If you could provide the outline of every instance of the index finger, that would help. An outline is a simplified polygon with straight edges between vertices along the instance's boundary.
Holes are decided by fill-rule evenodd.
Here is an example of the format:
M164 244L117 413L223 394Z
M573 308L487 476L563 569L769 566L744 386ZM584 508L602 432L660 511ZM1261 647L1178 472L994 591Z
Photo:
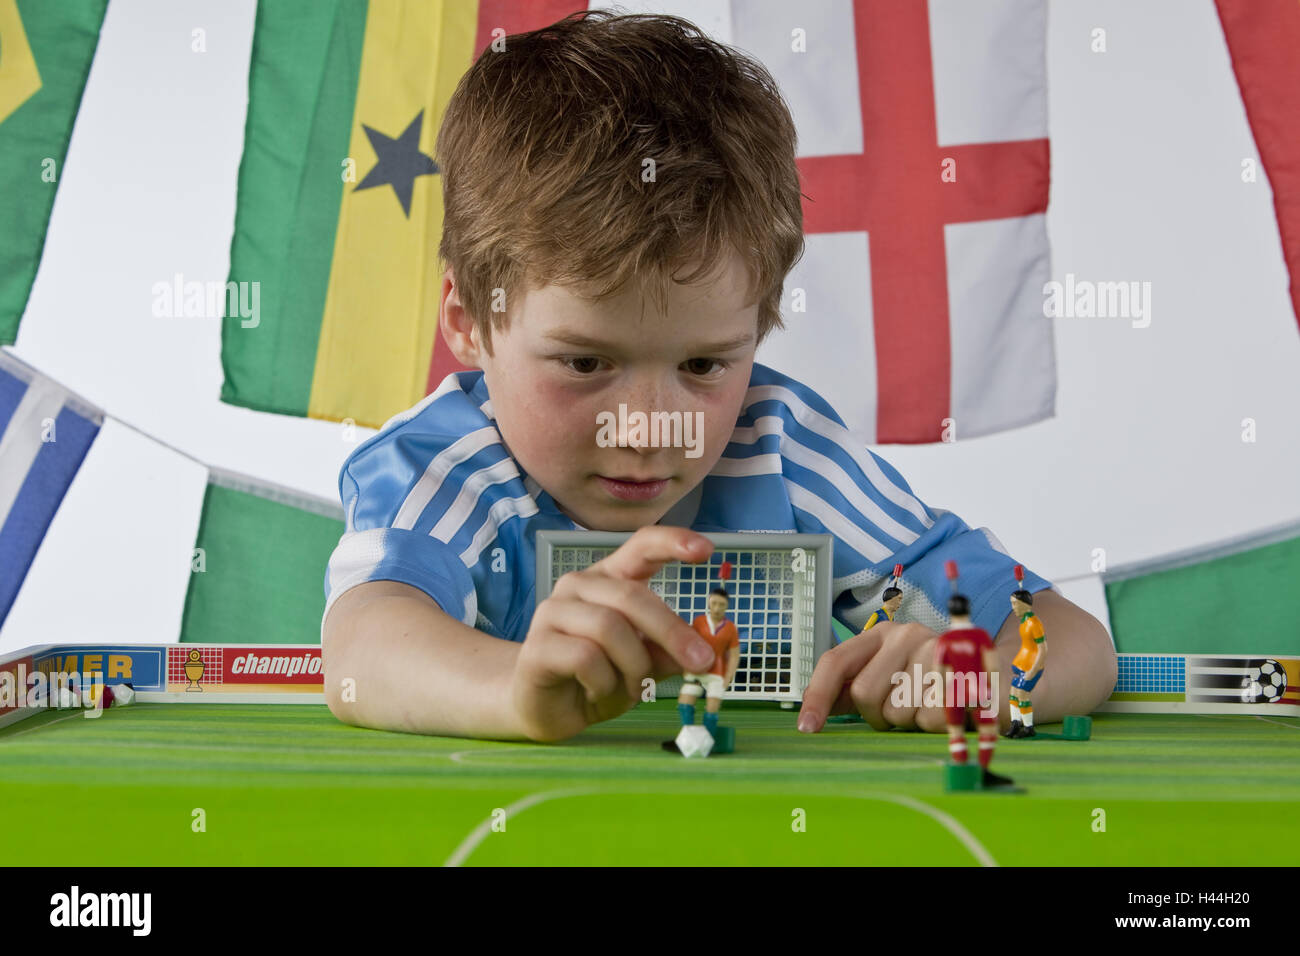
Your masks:
M813 674L805 690L797 727L801 733L814 733L822 728L845 684L858 674L879 651L882 641L882 632L887 624L882 623L845 641L823 654L815 666Z
M588 569L619 578L647 581L666 564L675 561L697 563L707 558L713 552L713 544L706 536L686 528L656 525L641 527L610 555L594 564Z
M589 604L600 605L618 612L647 644L660 646L686 671L709 668L716 656L712 646L691 626L685 623L664 601L642 582L619 578L597 572L597 565L593 565L585 571L568 574L560 579L553 596L575 597Z

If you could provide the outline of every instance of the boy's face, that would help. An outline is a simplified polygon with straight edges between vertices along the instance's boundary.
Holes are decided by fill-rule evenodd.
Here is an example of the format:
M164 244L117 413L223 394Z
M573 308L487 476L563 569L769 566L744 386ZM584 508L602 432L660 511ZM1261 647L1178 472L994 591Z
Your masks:
M462 365L483 368L495 418L508 452L572 520L589 529L627 531L655 523L710 472L730 439L747 388L757 342L758 304L745 305L747 273L734 254L709 280L692 286L672 286L666 313L657 312L652 299L631 288L597 303L554 285L522 293L508 308L508 328L493 332L491 356L459 301L450 268L444 281L441 319L444 337ZM636 413L678 412L682 423L676 447L667 446L659 428L647 429L641 447L632 447Z
M708 601L708 614L715 621L723 618L729 606L729 600L718 595L710 595Z

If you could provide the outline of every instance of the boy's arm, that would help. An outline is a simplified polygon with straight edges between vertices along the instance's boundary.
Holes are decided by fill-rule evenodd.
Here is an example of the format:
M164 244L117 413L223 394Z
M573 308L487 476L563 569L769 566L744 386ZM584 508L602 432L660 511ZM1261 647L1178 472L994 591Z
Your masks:
M510 680L520 645L486 635L449 616L424 592L406 584L384 580L354 586L336 600L325 619L321 638L325 699L332 713L344 723L380 729L417 733L503 739L524 739L514 711ZM351 681L355 693L345 694L344 681Z
M1036 723L1056 722L1068 714L1087 715L1110 696L1117 680L1117 658L1109 636L1103 625L1088 613L1053 591L1043 590L1033 594L1033 611L1041 620L1047 642L1052 646L1051 667L1047 667L1031 695ZM1011 663L1019 648L1019 619L1010 612L995 639L1000 670L1000 693L1005 697L1010 688ZM1009 712L1000 707L1000 723L1009 727Z
M713 551L712 541L697 532L668 526L645 526L590 569L565 573L534 613L525 641L516 643L485 635L442 612L440 604L415 587L383 579L349 588L331 605L322 629L325 695L332 712L345 722L368 727L431 734L502 739L563 740L598 721L620 715L638 700L645 677L662 677L710 666L715 650L648 588L648 582L668 561L700 562ZM344 684L356 688L354 701Z

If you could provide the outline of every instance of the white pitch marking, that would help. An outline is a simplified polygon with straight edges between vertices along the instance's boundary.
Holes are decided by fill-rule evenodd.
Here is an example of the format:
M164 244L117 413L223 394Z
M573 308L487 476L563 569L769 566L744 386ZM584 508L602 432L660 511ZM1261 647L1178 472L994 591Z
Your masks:
M1280 721L1265 717L1261 715L1254 715L1259 719L1266 722L1294 729L1300 729L1300 724L1287 724Z
M219 752L280 754L300 755L305 753L327 756L395 757L416 760L427 760L430 756L443 757L447 754L410 750L403 750L343 748L311 748L307 750L300 746L271 746L257 743L244 745L199 743L186 740L146 739L135 738L121 741L106 740L96 742L96 748L163 749L176 749Z
M500 748L474 748L456 751L448 755L450 759L454 762L466 765L471 765L463 759L464 756L472 753L490 753L517 752L522 750L531 752L535 752L537 749L536 745L531 747L527 746Z
M459 867L491 832L493 818L490 816L475 828L460 844L443 865L447 867ZM524 797L507 806L504 811L507 818L548 800L577 796L587 795L597 792L588 790L555 790L535 793Z
M932 806L909 796L883 793L871 793L869 794L851 794L851 796L862 796L868 799L890 802L913 809L934 819L957 838L983 867L998 867L997 863L989 852L960 822L950 815Z
M12 739L18 736L40 730L74 717L81 716L80 710L78 711L33 727L26 728L7 735L2 739Z

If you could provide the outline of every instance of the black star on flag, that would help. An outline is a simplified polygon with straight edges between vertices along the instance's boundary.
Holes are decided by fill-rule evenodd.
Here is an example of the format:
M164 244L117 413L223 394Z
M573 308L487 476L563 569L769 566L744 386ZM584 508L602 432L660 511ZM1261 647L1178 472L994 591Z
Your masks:
M424 113L422 109L399 137L394 139L364 124L363 128L378 158L378 162L355 188L355 191L386 185L392 186L405 215L409 217L415 177L440 172L439 168L431 157L420 152L418 146Z

